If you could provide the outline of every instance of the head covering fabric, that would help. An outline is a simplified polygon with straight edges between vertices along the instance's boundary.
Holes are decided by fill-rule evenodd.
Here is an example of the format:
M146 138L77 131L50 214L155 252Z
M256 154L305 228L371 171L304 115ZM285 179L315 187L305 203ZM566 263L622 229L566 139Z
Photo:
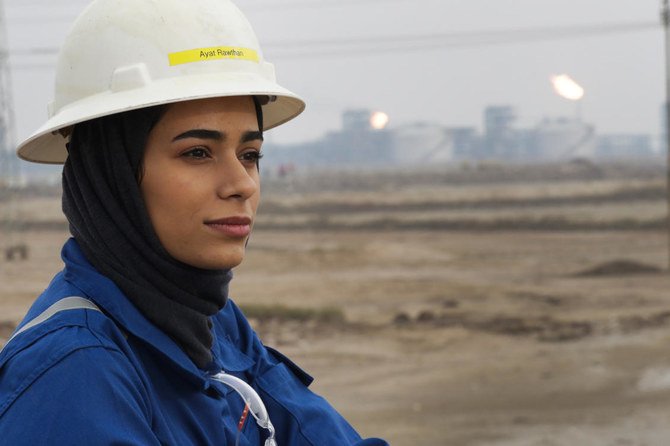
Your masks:
M169 255L160 242L153 228L143 200L140 187L143 152L150 131L160 118L163 108L155 107L102 117L75 125L68 148L69 154L63 169L63 211L68 220L71 233L92 265L100 272L112 280L147 318L174 340L202 370L212 361L211 348L213 341L210 318L224 307L228 297L228 286L232 276L231 270L207 270L193 267L178 261Z

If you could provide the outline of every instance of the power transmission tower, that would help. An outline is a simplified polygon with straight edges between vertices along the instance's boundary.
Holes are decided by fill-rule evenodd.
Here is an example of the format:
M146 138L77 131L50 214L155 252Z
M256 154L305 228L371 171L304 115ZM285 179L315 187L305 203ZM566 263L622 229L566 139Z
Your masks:
M666 175L666 195L668 214L667 219L668 241L668 268L670 272L670 6L668 0L662 0L661 5L661 19L664 31L665 68L665 82L666 86L665 109L665 116L663 133L665 137Z
M4 2L0 0L0 207L3 211L0 215L0 246L2 250L2 255L5 260L23 259L27 258L27 247L18 240L17 228L18 224L18 207L17 192L19 185L18 160L14 154L14 132L13 105L11 91L11 76L9 64L9 51L4 6Z

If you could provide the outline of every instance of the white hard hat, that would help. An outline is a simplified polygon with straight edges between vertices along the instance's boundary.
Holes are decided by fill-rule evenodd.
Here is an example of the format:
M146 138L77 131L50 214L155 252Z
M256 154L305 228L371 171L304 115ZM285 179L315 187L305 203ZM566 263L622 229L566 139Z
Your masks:
M66 135L73 124L103 116L145 107L201 98L246 95L261 96L264 129L275 127L297 116L306 108L303 99L275 83L274 66L264 60L255 33L241 11L228 0L96 0L90 4L75 22L58 57L54 102L48 106L49 118L45 124L18 146L18 154L23 160L46 163L63 163L66 158Z

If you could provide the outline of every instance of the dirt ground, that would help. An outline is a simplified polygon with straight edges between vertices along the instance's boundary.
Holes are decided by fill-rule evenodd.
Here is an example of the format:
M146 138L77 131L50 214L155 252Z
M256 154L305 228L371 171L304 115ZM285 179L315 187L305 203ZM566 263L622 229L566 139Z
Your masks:
M666 446L670 441L670 309L665 172L656 165L595 166L586 162L562 165L520 167L488 166L464 169L369 174L338 172L302 177L270 179L265 185L263 202L245 261L236 271L230 294L246 311L265 343L279 348L317 378L312 388L327 397L364 435L385 437L394 446L438 445L529 446L579 445L600 446ZM61 267L59 252L67 233L56 190L27 189L18 201L0 200L0 214L22 222L11 232L0 232L0 244L26 242L30 252L28 261L0 262L0 344L6 339L33 299Z
M317 378L312 388L327 397L364 435L385 437L394 446L435 445L667 445L670 434L667 413L670 408L670 299L667 292L670 277L665 271L634 275L631 268L611 269L614 275L583 275L577 274L621 259L663 269L667 261L667 244L664 232L560 232L282 231L259 230L254 234L245 263L236 272L231 295L241 305L262 304L315 309L335 308L344 312L345 320L254 320L265 342L281 349ZM61 264L57 253L67 233L53 230L21 234L31 250L29 262L0 262L0 336L7 337L11 328Z
M385 436L394 445L662 445L670 438L665 412L670 405L670 355L666 354L670 331L670 302L667 291L670 279L666 273L585 277L574 274L620 259L660 267L666 263L666 238L661 233L468 233L412 232L340 233L261 233L254 239L247 263L240 269L234 291L239 302L280 300L289 305L343 306L351 326L316 329L305 334L288 329L275 334L273 341L318 377L314 388L328 396L364 434Z

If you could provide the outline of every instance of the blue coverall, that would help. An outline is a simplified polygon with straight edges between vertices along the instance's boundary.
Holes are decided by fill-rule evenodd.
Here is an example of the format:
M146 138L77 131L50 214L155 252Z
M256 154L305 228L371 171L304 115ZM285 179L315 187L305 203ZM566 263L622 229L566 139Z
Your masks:
M208 377L221 369L246 381L259 393L277 430L276 439L279 446L311 445L315 446L386 445L386 441L375 439L362 440L352 427L323 399L307 389L313 379L279 352L263 345L236 305L230 299L224 309L212 318L214 338L213 361L208 371L200 370L172 340L144 317L111 281L97 272L87 261L75 241L71 238L61 251L65 266L30 309L24 322L31 320L56 301L69 296L82 296L94 302L102 311L78 309L61 312L15 337L0 354L0 444L15 445L201 445L235 445L239 421L244 408L243 400L230 388ZM267 433L249 416L241 432L239 445L262 445Z

